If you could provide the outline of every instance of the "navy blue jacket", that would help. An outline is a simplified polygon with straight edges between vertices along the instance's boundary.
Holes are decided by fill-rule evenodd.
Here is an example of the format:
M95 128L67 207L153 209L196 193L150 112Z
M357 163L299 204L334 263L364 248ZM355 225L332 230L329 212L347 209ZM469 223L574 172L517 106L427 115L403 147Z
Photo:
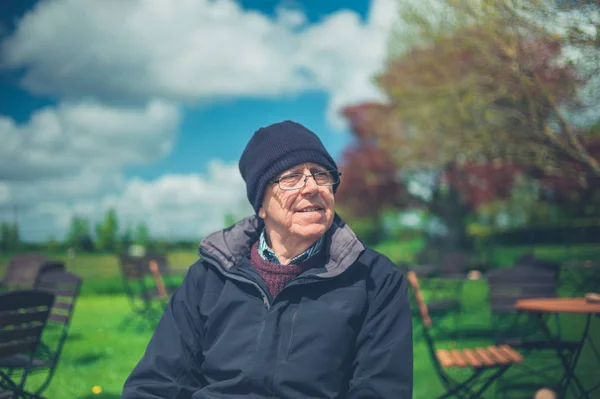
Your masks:
M413 346L411 313L404 274L386 257L365 247L348 226L336 217L325 244L327 263L322 267L308 270L289 283L275 298L271 297L265 283L249 262L250 249L263 227L261 219L254 215L229 228L210 235L200 245L200 259L189 270L183 282L171 299L142 358L124 384L123 399L146 398L192 399L227 398L366 398L412 399Z

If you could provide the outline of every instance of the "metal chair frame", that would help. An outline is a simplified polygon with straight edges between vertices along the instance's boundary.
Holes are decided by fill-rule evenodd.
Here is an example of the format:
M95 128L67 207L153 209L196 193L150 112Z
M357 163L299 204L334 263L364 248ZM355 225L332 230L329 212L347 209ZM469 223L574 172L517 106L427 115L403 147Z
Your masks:
M25 355L27 360L23 366L23 370L18 381L4 368L0 366L0 397L29 398L37 398L41 396L25 391L25 384L33 366L33 354L39 344L55 300L55 294L38 290L15 290L0 294L0 360L14 356Z
M482 398L485 391L514 364L522 362L523 357L509 346L467 349L462 351L456 350L449 351L436 349L435 341L430 332L432 324L427 305L424 300L420 290L418 278L414 272L408 271L407 277L411 286L414 299L418 306L423 326L423 333L435 371L446 389L445 393L439 396L438 399L448 398L453 396L464 399ZM470 368L470 375L461 381L451 377L445 370L451 368Z

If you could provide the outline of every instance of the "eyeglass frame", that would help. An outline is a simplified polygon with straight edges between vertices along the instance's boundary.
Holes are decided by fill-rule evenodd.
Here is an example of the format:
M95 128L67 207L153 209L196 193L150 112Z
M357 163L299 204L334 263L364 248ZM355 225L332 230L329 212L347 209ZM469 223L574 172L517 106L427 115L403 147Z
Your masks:
M309 177L312 177L315 182L318 186L326 186L324 187L333 186L339 183L342 173L334 169L330 169L332 170L320 171L314 172L309 174L299 173L292 173L282 176L277 179L270 180L268 183L273 184L277 184L280 189L284 191L293 191L301 189L305 187ZM300 175L304 176L303 184L301 186L293 188L283 188L280 184L280 180L287 177L296 176L300 176ZM336 182L325 184L319 184L315 178L315 174L322 174L330 172L335 172L338 178Z

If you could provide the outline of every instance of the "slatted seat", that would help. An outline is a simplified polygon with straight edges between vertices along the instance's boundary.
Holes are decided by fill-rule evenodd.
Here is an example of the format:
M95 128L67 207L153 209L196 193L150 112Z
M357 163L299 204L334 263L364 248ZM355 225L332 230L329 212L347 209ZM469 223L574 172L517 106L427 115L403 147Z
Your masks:
M454 367L465 368L476 368L500 366L509 364L522 362L523 356L508 345L502 345L498 346L480 347L471 349L451 350L440 349L436 351L436 355L441 364L445 368L450 368Z
M421 317L423 328L423 335L427 344L435 369L446 390L438 399L451 397L466 398L482 398L484 393L496 379L502 376L512 365L523 362L523 356L512 347L505 345L449 350L436 348L435 342L430 330L432 326L432 322L427 305L420 290L418 278L414 272L408 271L407 276L412 289L413 297ZM470 375L461 381L452 378L446 370L451 369L471 369Z

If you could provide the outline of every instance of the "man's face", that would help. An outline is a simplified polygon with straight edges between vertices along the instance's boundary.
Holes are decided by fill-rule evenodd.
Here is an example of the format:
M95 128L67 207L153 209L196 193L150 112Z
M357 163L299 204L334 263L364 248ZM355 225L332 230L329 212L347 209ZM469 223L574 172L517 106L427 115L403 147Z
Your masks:
M267 227L275 230L282 238L297 236L310 240L320 238L331 226L334 216L334 202L333 186L319 186L311 176L306 180L306 185L302 188L290 191L282 190L277 183L267 186L261 208L257 214L264 220ZM292 174L300 173L308 175L312 173L323 172L328 169L314 163L304 163L296 166L280 174L276 179Z

